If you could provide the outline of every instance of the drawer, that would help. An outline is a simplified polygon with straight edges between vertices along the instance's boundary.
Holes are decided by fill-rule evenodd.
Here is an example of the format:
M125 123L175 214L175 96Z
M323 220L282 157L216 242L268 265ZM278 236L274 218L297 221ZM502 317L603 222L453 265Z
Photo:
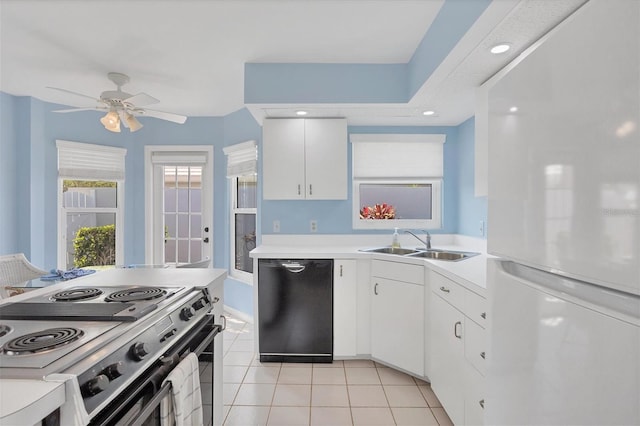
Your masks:
M430 281L431 291L438 295L461 311L464 309L465 288L449 279L433 271L430 271Z
M417 284L424 285L424 266L404 263L377 260L373 260L371 267L371 275L377 277Z
M485 375L486 365L485 357L486 353L485 330L477 324L465 317L465 328L464 326L465 334L464 338L465 348L464 346L465 357L470 364L478 370L483 376Z
M464 307L464 314L470 318L482 327L485 328L486 326L487 308L487 302L485 298L474 293L468 290L465 290Z

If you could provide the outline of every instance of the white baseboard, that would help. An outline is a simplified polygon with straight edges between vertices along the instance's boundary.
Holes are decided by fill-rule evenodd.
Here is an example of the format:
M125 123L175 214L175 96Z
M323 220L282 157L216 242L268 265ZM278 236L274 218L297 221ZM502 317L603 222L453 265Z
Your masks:
M232 316L241 320L245 322L253 324L253 316L247 314L243 312L230 307L226 305L224 307L224 312L228 313Z

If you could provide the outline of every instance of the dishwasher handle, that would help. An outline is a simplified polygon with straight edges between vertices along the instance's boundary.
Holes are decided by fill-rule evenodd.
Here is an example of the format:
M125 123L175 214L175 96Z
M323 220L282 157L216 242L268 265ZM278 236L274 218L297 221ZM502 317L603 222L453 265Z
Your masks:
M280 264L290 272L295 273L299 273L305 270L306 266L301 264L297 262L294 262L290 263L282 263Z

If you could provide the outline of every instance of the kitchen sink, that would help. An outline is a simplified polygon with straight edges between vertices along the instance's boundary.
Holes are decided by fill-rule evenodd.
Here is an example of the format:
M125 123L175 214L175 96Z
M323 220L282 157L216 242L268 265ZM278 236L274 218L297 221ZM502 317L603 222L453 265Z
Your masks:
M360 251L378 253L390 254L401 255L406 255L418 253L418 250L403 248L383 247L381 248L364 249Z
M448 251L442 250L426 250L410 254L407 256L414 257L418 257L437 260L452 261L458 261L466 259L480 254L481 253L471 252Z

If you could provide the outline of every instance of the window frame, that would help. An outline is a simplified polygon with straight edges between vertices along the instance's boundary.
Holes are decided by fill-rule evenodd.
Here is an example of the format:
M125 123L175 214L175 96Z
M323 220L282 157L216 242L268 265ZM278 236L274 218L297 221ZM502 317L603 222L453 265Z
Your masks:
M414 178L416 179L398 178L379 178L375 179L353 179L353 225L353 229L364 230L382 230L398 228L427 229L440 229L442 226L442 179ZM428 184L432 185L432 219L360 219L359 215L361 207L359 185L364 184Z
M67 270L66 253L67 240L66 236L67 226L67 213L114 213L116 232L115 239L115 266L124 264L124 216L125 182L124 174L126 149L117 147L57 140L58 169L57 198L58 230L57 265L58 269ZM66 180L103 181L116 182L116 208L68 208L64 207L63 182ZM111 160L109 170L84 169L80 167L61 171L61 154L64 156L75 152L81 155L90 153L93 161L99 161L100 157ZM102 172L103 176L99 176Z
M254 172L241 175L237 175L229 178L230 182L230 192L231 196L230 201L230 248L229 271L230 277L249 284L253 285L253 274L242 270L236 269L236 241L235 243L236 223L235 218L237 214L253 214L256 230L257 232L257 190L256 193L256 208L241 208L237 207L238 196L238 179L243 176L256 175L256 188L258 184L258 176Z

